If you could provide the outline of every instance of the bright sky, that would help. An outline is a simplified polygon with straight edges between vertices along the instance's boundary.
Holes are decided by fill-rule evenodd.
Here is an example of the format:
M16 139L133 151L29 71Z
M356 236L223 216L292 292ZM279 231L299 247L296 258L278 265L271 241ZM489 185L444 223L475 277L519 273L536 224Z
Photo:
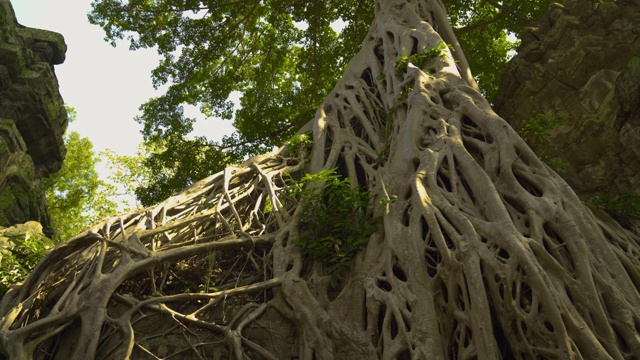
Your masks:
M66 104L75 108L77 112L77 120L68 128L88 138L93 142L96 153L109 148L120 154L133 155L142 139L140 132L141 126L132 119L139 113L138 107L150 98L161 94L153 89L149 74L158 62L159 58L153 49L129 51L127 44L123 42L115 48L103 41L104 34L101 28L88 23L86 14L90 11L91 0L11 0L19 23L26 26L54 31L62 34L68 46L65 63L54 67L60 86L60 92ZM229 134L233 129L230 121L224 121L211 119L198 121L196 125L196 132L215 140L219 139L225 134Z

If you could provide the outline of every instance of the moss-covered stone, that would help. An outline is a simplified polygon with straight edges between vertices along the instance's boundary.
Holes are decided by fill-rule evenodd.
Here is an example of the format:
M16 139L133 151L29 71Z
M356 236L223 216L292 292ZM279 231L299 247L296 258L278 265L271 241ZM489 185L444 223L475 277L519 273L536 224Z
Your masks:
M63 37L61 34L46 30L25 27L23 28L19 28L18 35L27 39L31 39L35 44L35 49L43 49L42 44L46 44L51 51L51 58L47 59L52 64L59 64L64 63L67 47Z
M11 225L24 222L23 220L30 217L29 195L29 191L17 184L10 184L6 190L0 193L0 226L11 226Z
M58 90L58 83L52 65L63 63L67 46L62 35L49 31L24 27L19 25L9 0L0 0L0 226L7 226L32 220L40 221L45 226L45 232L49 232L49 216L47 212L41 178L59 170L66 152L63 141L63 135L67 125L67 119L63 101Z
M615 94L620 104L620 112L617 117L616 121L616 125L621 126L624 121L626 121L630 114L640 106L640 56L636 56L630 59L625 69L620 74L616 82Z
M494 99L494 110L519 130L523 121L539 114L567 114L568 124L554 131L544 147L544 153L560 160L568 165L562 175L580 196L588 198L601 193L616 194L625 189L640 189L640 75L640 38L637 33L640 28L640 4L628 2L612 2L594 8L590 1L567 0L564 5L554 4L545 17L532 26L531 36L524 36L518 53L509 63L503 74L503 85Z

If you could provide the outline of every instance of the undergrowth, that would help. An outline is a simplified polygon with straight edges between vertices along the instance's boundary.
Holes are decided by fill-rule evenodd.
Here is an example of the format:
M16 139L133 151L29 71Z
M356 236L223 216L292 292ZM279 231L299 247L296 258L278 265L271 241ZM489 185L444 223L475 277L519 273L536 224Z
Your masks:
M5 234L9 247L5 248L0 246L0 299L8 291L11 286L22 282L37 264L54 246L54 242L42 234L28 232L13 234Z

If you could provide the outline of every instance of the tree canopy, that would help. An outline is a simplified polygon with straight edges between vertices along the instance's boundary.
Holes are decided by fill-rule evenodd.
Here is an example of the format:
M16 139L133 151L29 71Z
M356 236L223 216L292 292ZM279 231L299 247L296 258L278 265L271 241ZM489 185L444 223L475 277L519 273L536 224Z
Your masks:
M100 152L99 156L106 158L106 166L108 170L107 181L116 188L115 196L118 200L119 210L128 211L142 207L136 195L136 191L149 183L149 179L152 175L147 167L144 166L145 159L148 158L149 150L141 145L138 149L137 155L121 155L110 149Z
M233 1L203 0L95 0L89 20L105 29L105 39L115 46L117 39L127 39L131 49L156 48L162 59L151 75L156 88L166 88L166 92L142 105L138 121L144 125L143 133L145 141L155 149L145 161L152 175L147 184L138 188L137 193L143 204L149 205L230 164L280 145L313 117L317 106L331 89L362 42L373 18L374 2L353 0L339 1L271 1L249 0ZM498 89L500 71L515 43L508 40L509 32L517 38L528 22L541 16L551 0L533 1L456 0L447 2L450 20L469 59L475 77L489 99ZM207 116L233 121L237 132L218 143L204 137L186 138L193 128L194 119L185 116L184 105L195 105ZM234 91L240 94L240 103L235 111L230 96Z

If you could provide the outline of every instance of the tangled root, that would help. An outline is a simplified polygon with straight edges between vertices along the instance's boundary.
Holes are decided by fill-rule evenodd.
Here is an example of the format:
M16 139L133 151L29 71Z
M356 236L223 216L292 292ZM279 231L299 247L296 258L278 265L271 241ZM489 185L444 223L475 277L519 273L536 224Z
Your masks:
M0 304L1 349L13 359L227 358L242 359L535 359L619 359L640 358L640 286L639 238L607 218L595 218L560 177L543 163L479 94L439 1L378 1L376 19L360 51L312 120L314 148L294 154L287 146L212 176L156 206L107 219L58 247L37 266L24 284L9 291ZM338 286L332 286L325 264L304 255L295 241L301 214L299 202L287 189L287 179L334 168L356 188L367 189L374 197L369 212L384 219L363 250L351 261ZM428 51L443 42L453 45L438 57L398 69L397 60Z

